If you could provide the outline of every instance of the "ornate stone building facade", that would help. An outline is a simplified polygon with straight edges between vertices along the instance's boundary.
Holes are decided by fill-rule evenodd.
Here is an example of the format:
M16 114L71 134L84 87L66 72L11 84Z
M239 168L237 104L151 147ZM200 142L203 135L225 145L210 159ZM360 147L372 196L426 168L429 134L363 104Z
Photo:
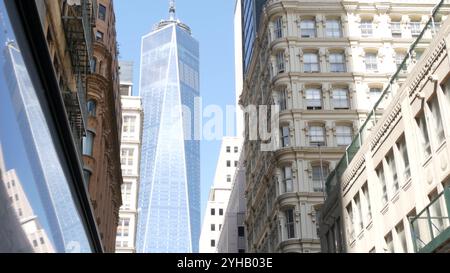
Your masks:
M379 253L450 252L450 228L450 150L448 144L450 140L450 62L449 54L450 22L447 18L438 33L435 20L430 20L428 24L430 28L411 49L418 45L427 45L422 57L414 68L407 68L408 76L403 86L394 86L386 101L386 110L373 126L363 127L364 136L358 149L347 167L329 177L329 197L322 208L320 229L322 248L322 252ZM435 19L443 19L449 15L449 5L442 5L436 12ZM433 40L428 39L433 36Z
M115 247L117 227L119 220L119 209L122 204L121 193L122 177L120 157L120 145L122 120L119 76L118 51L116 38L114 9L112 0L98 0L94 33L92 74L87 77L87 108L88 120L83 148L85 178L88 183L89 190L100 234L106 252L115 252Z
M436 1L387 1L383 2L322 0L318 1L289 1L271 0L265 4L261 17L252 57L245 75L244 89L241 98L242 105L248 110L250 105L280 105L279 117L280 125L279 132L279 146L272 152L261 152L261 141L250 141L247 126L245 143L246 161L246 181L247 215L246 219L248 252L320 252L318 225L318 211L325 198L325 179L352 142L354 134L365 121L368 114L380 97L383 89L397 69L411 44L422 29ZM408 66L413 66L426 47L418 47ZM407 74L406 70L399 75L397 85L403 82ZM385 105L380 105L376 115L381 116ZM247 110L245 121L248 126L250 114Z

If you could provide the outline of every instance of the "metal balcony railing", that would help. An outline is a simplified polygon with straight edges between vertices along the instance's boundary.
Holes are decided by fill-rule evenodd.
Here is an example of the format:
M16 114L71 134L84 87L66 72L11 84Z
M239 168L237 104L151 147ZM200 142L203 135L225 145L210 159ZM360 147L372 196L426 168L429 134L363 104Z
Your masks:
M416 253L417 252L429 253L436 252L445 252L450 250L450 187L448 187L419 214L415 217L411 218L411 229L412 237Z
M418 53L418 48L427 48L431 43L433 37L437 34L439 25L436 21L438 20L441 15L447 15L449 11L444 11L443 6L448 7L449 0L439 0L437 4L420 34L410 47L403 62L399 65L397 70L393 75L390 80L382 95L368 115L365 121L356 134L351 145L346 150L345 154L328 177L326 183L326 191L328 195L332 192L340 180L345 171L365 142L371 131L383 113L382 109L389 104L389 103L396 94L401 85L400 79L405 79L404 71L406 68L409 72L415 64L419 62Z

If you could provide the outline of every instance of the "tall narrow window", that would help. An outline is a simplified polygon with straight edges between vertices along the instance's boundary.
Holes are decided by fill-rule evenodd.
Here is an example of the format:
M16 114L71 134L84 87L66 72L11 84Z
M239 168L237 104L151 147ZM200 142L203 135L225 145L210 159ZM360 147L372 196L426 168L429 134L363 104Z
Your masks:
M289 147L290 145L290 128L286 126L284 128L283 126L281 130L282 134L282 147Z
M277 65L278 73L284 73L285 71L285 62L284 51L279 51L276 56Z
M421 33L422 29L421 28L421 22L415 21L411 22L410 23L411 35L414 37L418 37Z
M286 212L286 221L287 235L288 239L296 238L295 237L295 225L294 214L294 210L292 209L288 209Z
M362 20L360 25L362 37L372 37L373 35L373 21L371 20Z
M447 107L450 111L450 80L448 80L443 88L444 91L447 99Z
M363 215L361 202L359 194L358 193L355 197L355 206L357 211L358 223L358 231L362 231L364 227L363 222Z
M348 234L349 242L350 243L355 240L355 225L353 209L352 203L350 203L347 207L346 209L348 220L347 230Z
M338 19L328 19L326 22L326 35L327 37L336 38L340 38L342 35L342 30L341 21Z
M292 172L292 168L288 166L287 166L283 168L283 181L284 189L285 193L288 193L293 192L293 183Z
M123 121L123 132L122 137L125 139L129 139L136 138L135 134L136 132L136 120L137 120L136 116L124 116Z
M330 67L330 72L346 72L345 58L344 53L331 53L329 57Z
M94 133L88 130L85 137L83 137L83 155L88 156L92 156L93 154L93 147L94 137Z
M282 20L282 17L278 17L275 21L275 36L278 40L279 39L283 37Z
M128 182L124 182L122 185L121 189L122 195L122 208L120 209L126 210L130 210L131 208L131 197L132 183Z
M377 170L377 174L379 182L382 199L382 203L383 205L387 203L388 201L388 196L386 183L384 170L382 165L381 163Z
M431 154L431 146L428 132L427 123L425 116L426 115L422 112L416 119L417 124L420 132L421 145L420 145L423 150L425 157L428 158Z
M343 126L338 126L336 127L336 131L337 145L340 146L345 146L345 147L349 146L352 142L353 138L352 127L347 125L341 125Z
M396 227L396 231L399 242L398 246L399 246L400 251L397 252L404 253L408 253L407 242L407 240L403 223L401 223Z
M443 126L442 117L439 104L438 97L434 96L428 103L430 110L432 114L432 133L433 131L436 138L438 144L441 144L445 139L444 127Z
M312 38L316 37L316 23L314 19L304 19L306 20L302 20L300 24L301 36L303 38Z
M396 193L399 189L398 175L397 171L397 167L395 161L394 153L392 149L387 156L386 159L386 161L389 167L391 181L390 185L390 189L392 194Z
M365 58L366 70L370 72L376 72L378 69L378 64L377 55L378 54L369 52L370 53L366 53Z
M284 89L280 91L280 99L279 97L280 111L288 110L287 109L287 97L286 90Z
M305 53L304 56L304 72L307 73L315 73L320 72L319 58L317 53Z
M340 88L338 89L334 89L333 92L333 105L334 109L349 109L349 93L347 89L344 89Z
M308 110L321 110L322 108L322 93L320 89L315 88L311 88L306 90L306 105Z
M134 173L134 165L135 161L134 160L134 156L135 150L131 148L124 148L122 149L121 158L121 162L123 175L133 175Z
M96 116L96 102L93 100L89 100L87 103L87 107L88 115L94 117Z
M371 206L370 196L367 182L363 187L362 190L364 198L365 210L364 208L365 212L367 221L369 221L369 223L372 219L372 215Z
M400 38L402 37L401 22L399 21L392 21L391 24L391 29L392 37L395 38Z
M105 21L106 19L106 7L104 6L105 5L99 4L98 13L98 18L101 20Z
M96 34L96 40L99 41L103 41L104 35L104 33L100 31L97 31Z
M323 165L322 169L319 163L318 165L313 165L312 168L312 174L313 188L314 192L323 192L325 181L327 178L329 174L329 170L328 166Z
M380 88L370 88L370 100L372 108L373 108L380 99L382 94L382 89Z
M403 173L403 182L405 182L411 178L410 161L409 162L408 152L405 139L404 137L397 143L397 147L399 151L401 158L400 156L400 161L402 165Z
M311 146L316 146L320 145L321 146L325 146L325 128L322 126L314 125L316 126L311 126L309 131L310 135L310 142Z
M385 252L388 253L395 253L394 246L393 242L392 233L390 233L385 237L386 247Z
M396 63L397 69L401 69L404 73L405 72L407 71L407 67L406 62L404 65L403 62L406 56L405 53L401 52L397 52L396 55Z

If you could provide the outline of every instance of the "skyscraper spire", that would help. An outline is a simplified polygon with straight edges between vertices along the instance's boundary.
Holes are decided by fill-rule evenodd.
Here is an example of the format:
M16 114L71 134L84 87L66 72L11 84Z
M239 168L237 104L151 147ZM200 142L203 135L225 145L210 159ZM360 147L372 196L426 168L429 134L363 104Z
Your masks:
M170 0L169 3L170 6L169 11L169 20L173 21L174 19L175 21L175 10L176 12L175 6L175 2L174 0Z

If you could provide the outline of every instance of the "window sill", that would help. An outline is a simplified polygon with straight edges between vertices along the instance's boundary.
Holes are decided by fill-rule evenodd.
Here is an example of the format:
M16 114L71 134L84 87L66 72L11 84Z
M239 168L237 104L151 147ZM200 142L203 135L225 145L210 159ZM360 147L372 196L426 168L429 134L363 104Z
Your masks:
M395 204L399 199L400 197L400 190L397 190L391 200L391 202Z
M370 219L369 223L366 227L366 230L370 231L373 227L373 219Z
M408 191L412 184L412 177L408 178L408 179L402 187L403 191L406 191L404 192Z
M442 151L446 145L446 140L443 140L441 144L439 144L437 150L436 148L436 153L438 153Z
M389 209L389 205L387 202L382 209L381 212L384 216L385 215Z
M364 230L362 230L357 237L359 239L357 240L362 240L364 237Z

